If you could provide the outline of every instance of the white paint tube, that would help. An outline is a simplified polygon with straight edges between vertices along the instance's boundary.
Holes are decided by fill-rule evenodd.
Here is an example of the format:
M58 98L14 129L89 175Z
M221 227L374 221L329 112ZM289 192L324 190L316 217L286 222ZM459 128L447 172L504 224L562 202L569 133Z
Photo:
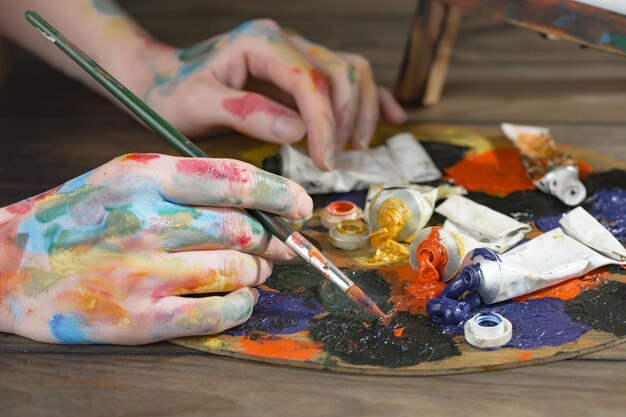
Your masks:
M346 192L366 189L373 183L400 182L406 183L431 181L441 178L441 173L423 147L411 133L401 133L388 139L385 145L363 151L349 150L339 153L336 158L336 168L329 171L323 171L317 168L310 157L297 149L289 145L283 145L280 150L281 164L280 174L300 184L311 194L316 194L336 192Z
M458 291L453 288L447 289L457 280L466 282L470 291L476 290L484 303L490 304L524 295L583 275L600 267L611 264L626 264L626 250L601 224L581 207L565 215L561 221L562 228L557 228L513 249L501 256L492 251L480 248L468 253L463 262L461 274L441 293L443 297L454 298Z
M527 126L505 123L501 125L503 132L508 139L512 141L519 151L521 156L521 161L529 177L538 189L548 194L554 195L569 206L578 206L586 197L586 189L579 178L578 164L571 156L558 150L548 128L533 126Z
M434 210L447 218L443 226L445 230L455 235L461 236L467 251L477 247L486 247L498 253L503 253L515 245L531 230L530 226L460 195L450 196Z

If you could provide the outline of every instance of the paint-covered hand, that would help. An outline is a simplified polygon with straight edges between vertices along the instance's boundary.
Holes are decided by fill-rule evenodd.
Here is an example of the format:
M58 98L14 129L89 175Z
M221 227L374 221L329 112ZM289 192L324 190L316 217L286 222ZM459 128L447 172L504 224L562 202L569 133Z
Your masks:
M264 230L260 223L239 208L257 208L295 219L310 215L312 200L298 184L238 161L214 159L188 159L152 154L131 154L116 159L51 191L0 210L0 331L15 333L43 342L83 344L92 343L141 344L181 336L217 333L247 320L257 299L256 290L250 288L263 282L271 274L272 260L289 258L292 254L283 244ZM231 292L223 297L206 293ZM197 298L182 297L191 294L206 294Z
M406 114L387 90L376 86L368 60L354 54L338 53L310 42L295 33L284 31L272 20L254 20L246 23L229 32L184 49L176 49L150 41L139 45L136 53L144 69L123 71L122 79L162 115L184 133L191 135L200 134L218 126L227 126L249 135L274 143L292 143L300 140L307 133L310 156L321 169L333 168L336 153L349 142L355 149L364 149L368 146L381 114L390 122L401 123L406 119ZM250 90L265 91L265 95Z

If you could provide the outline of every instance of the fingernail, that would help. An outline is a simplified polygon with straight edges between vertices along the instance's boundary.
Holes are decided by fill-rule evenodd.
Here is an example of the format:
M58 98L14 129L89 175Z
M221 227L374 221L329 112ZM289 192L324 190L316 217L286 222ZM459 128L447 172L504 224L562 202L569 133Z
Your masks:
M357 141L358 145L361 150L364 150L368 148L371 141L372 135L368 130L364 129L359 129L357 132Z
M313 202L311 197L305 192L301 192L298 197L298 214L300 218L305 218L312 214L313 207Z
M253 301L253 305L256 305L258 301L258 292L256 288L250 288L250 292L252 296Z
M324 163L326 167L326 168L330 170L334 168L335 164L335 155L334 150L331 148L326 150L326 154L324 158Z
M306 127L299 117L284 114L277 117L274 122L273 129L277 137L283 141L288 142L296 142L302 139L306 131Z

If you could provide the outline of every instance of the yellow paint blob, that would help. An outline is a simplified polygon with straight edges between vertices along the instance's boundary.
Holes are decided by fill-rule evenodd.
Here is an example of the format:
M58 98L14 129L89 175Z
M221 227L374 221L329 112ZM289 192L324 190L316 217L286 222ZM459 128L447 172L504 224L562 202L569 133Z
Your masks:
M376 251L375 255L366 261L369 264L376 264L398 262L409 258L409 253L408 248L395 240L394 239L407 223L412 213L408 206L402 200L391 198L384 201L380 206L377 213L377 218L381 228L370 235L370 242L372 246Z

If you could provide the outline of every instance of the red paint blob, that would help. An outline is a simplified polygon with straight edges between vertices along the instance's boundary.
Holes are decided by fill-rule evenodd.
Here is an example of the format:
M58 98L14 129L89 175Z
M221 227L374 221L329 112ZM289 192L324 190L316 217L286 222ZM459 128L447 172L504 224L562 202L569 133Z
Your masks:
M447 252L445 247L441 242L439 232L439 228L433 227L428 237L420 243L417 249L418 268L417 273L423 280L430 281L438 281L442 272L447 264L448 260Z
M29 199L17 203L7 207L6 211L12 214L20 215L25 214L31 211L34 205L33 200Z
M264 113L273 116L278 116L286 113L285 109L273 103L267 99L257 94L250 93L243 96L235 98L226 99L222 101L223 108L232 114L244 120L249 116L257 112Z
M233 182L242 183L247 183L250 179L251 172L246 168L243 168L236 163L225 161L217 161L205 159L182 159L177 162L176 166L177 172L184 175L197 176L213 179L226 179Z
M244 234L244 235L241 236L239 240L239 246L242 248L246 249L250 247L251 245L252 239L251 237Z
M121 160L124 161L132 161L141 163L146 165L152 160L160 158L160 154L150 154L132 153L134 154L129 154L122 157Z
M316 91L321 93L326 96L329 96L329 85L327 80L324 76L319 70L315 69L311 69L310 74L313 84L315 87Z

